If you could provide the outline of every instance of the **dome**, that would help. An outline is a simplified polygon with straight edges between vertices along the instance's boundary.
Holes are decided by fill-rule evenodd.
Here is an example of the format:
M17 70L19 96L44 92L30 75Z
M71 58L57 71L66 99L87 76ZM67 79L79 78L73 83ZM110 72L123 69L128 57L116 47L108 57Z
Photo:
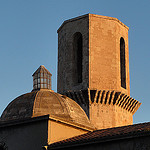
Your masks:
M32 92L25 94L22 95L13 100L6 108L2 114L1 119L2 121L15 120L35 117L39 116L48 115L48 114L70 122L75 123L86 126L87 127L92 127L89 120L84 111L76 102L69 98L60 94L59 94L47 89L43 89L43 90L32 91Z

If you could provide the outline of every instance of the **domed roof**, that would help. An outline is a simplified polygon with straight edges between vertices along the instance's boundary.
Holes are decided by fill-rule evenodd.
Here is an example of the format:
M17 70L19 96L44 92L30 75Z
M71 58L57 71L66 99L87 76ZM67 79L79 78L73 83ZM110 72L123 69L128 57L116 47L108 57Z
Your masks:
M29 93L22 95L13 100L6 108L2 114L1 119L3 121L13 120L20 119L29 118L46 115L55 116L62 119L70 122L79 124L83 125L87 127L91 127L90 121L89 120L84 111L76 102L69 98L60 94L59 94L47 89L39 90L33 91Z

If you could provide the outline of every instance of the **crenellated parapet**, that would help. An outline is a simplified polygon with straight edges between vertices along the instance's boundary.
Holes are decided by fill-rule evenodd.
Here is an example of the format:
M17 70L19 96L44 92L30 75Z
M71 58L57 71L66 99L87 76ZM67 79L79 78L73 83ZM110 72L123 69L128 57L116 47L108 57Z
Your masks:
M98 90L92 90L89 89L87 90L73 91L69 91L63 94L65 95L76 101L78 104L82 106L84 103L85 105L98 103L108 105L115 105L133 114L137 111L141 104L140 102L129 96L123 93L114 91Z
M86 89L88 90L70 91L69 91L63 94L69 97L75 101L82 107L93 124L98 128L114 127L124 125L132 124L133 122L132 115L137 111L141 104L141 103L128 95L125 94L117 91L111 91L92 89Z

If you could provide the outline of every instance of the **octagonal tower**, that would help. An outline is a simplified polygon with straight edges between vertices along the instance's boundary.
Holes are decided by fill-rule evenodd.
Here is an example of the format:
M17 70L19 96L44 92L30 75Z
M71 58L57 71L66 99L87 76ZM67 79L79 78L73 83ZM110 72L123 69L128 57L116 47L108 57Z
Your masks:
M129 28L117 19L115 18L90 14L85 15L65 21L58 30L58 64L57 89L59 93L64 94L73 99L80 104L93 124L99 129L104 128L132 124L133 122L132 116L139 107L142 104L130 97L129 65L128 33Z

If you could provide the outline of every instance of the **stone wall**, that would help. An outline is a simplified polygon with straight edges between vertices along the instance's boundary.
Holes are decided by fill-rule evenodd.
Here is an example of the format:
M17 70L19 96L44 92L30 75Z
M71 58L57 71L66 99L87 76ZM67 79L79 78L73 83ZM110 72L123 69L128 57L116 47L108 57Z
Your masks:
M114 91L98 90L93 90L87 89L89 90L71 91L64 93L65 95L69 97L75 101L83 108L90 120L93 125L98 129L102 129L116 127L128 125L132 125L133 123L133 115L137 110L140 107L141 103L129 96L123 93Z
M49 125L48 132L48 144L49 144L63 140L69 138L83 134L88 132L91 131L87 129L87 130L81 127L80 128L76 126L71 125L70 123L70 126L68 122L68 124L64 122L52 120L53 119L49 120L48 127Z
M58 92L67 96L74 100L83 108L93 125L99 129L106 128L115 127L125 125L129 125L133 123L133 119L132 117L141 104L137 101L130 97L129 65L128 31L130 29L116 18L90 14L85 15L65 21L62 25L58 30L58 67L57 84ZM80 83L76 83L73 75L77 73L74 70L74 47L73 36L76 32L80 32L83 37L83 52L82 75L83 81ZM125 51L122 55L121 50L121 39L123 39L125 46ZM122 81L121 74L125 77L125 86L121 85ZM125 58L123 64L123 73L121 73L121 66L122 57ZM97 102L100 96L100 102ZM113 103L107 102L111 100Z
M91 104L90 109L91 113L90 114L90 119L92 124L98 129L103 129L122 126L128 125L132 125L133 123L133 114L122 108L115 105L110 105L98 103L100 104L98 104L95 103Z
M126 95L130 95L129 74L129 61L128 40L128 27L127 27L117 19L111 17L107 17L96 15L89 14L89 45L90 43L89 50L89 87L90 89L94 88L104 90L114 90L122 92L128 94ZM126 69L126 89L125 89L121 87L120 66L120 38L123 37L125 41L125 57L126 65L125 63Z
M114 90L119 91L128 95L130 95L129 71L129 60L128 37L128 27L115 18L102 16L98 15L89 14L83 16L72 19L65 21L62 25L58 30L58 73L57 77L58 79L57 84L58 92L61 93L67 92L69 90L78 90L90 88L91 89L110 90ZM76 74L73 68L75 61L74 63L73 35L77 32L81 33L83 37L83 54L82 73L83 83L75 83L74 74ZM121 87L120 59L120 40L122 36L125 42L125 56L126 78L126 89Z
M89 64L89 26L88 15L84 15L86 16L79 17L68 21L65 21L59 29L58 32L58 66L57 85L57 91L58 93L62 93L69 90L73 89L78 90L87 88L89 83L89 72L88 68ZM83 60L82 71L83 69L82 78L83 79L82 83L75 83L74 74L75 73L73 69L74 63L73 41L73 37L75 33L76 33L79 32L82 34L83 42Z
M48 125L47 120L41 120L37 122L36 121L25 123L24 121L24 123L20 121L20 123L16 122L12 123L11 122L7 125L2 126L2 124L0 124L0 143L5 143L5 148L6 146L8 150L41 150L43 146L47 145L48 133L47 135Z

